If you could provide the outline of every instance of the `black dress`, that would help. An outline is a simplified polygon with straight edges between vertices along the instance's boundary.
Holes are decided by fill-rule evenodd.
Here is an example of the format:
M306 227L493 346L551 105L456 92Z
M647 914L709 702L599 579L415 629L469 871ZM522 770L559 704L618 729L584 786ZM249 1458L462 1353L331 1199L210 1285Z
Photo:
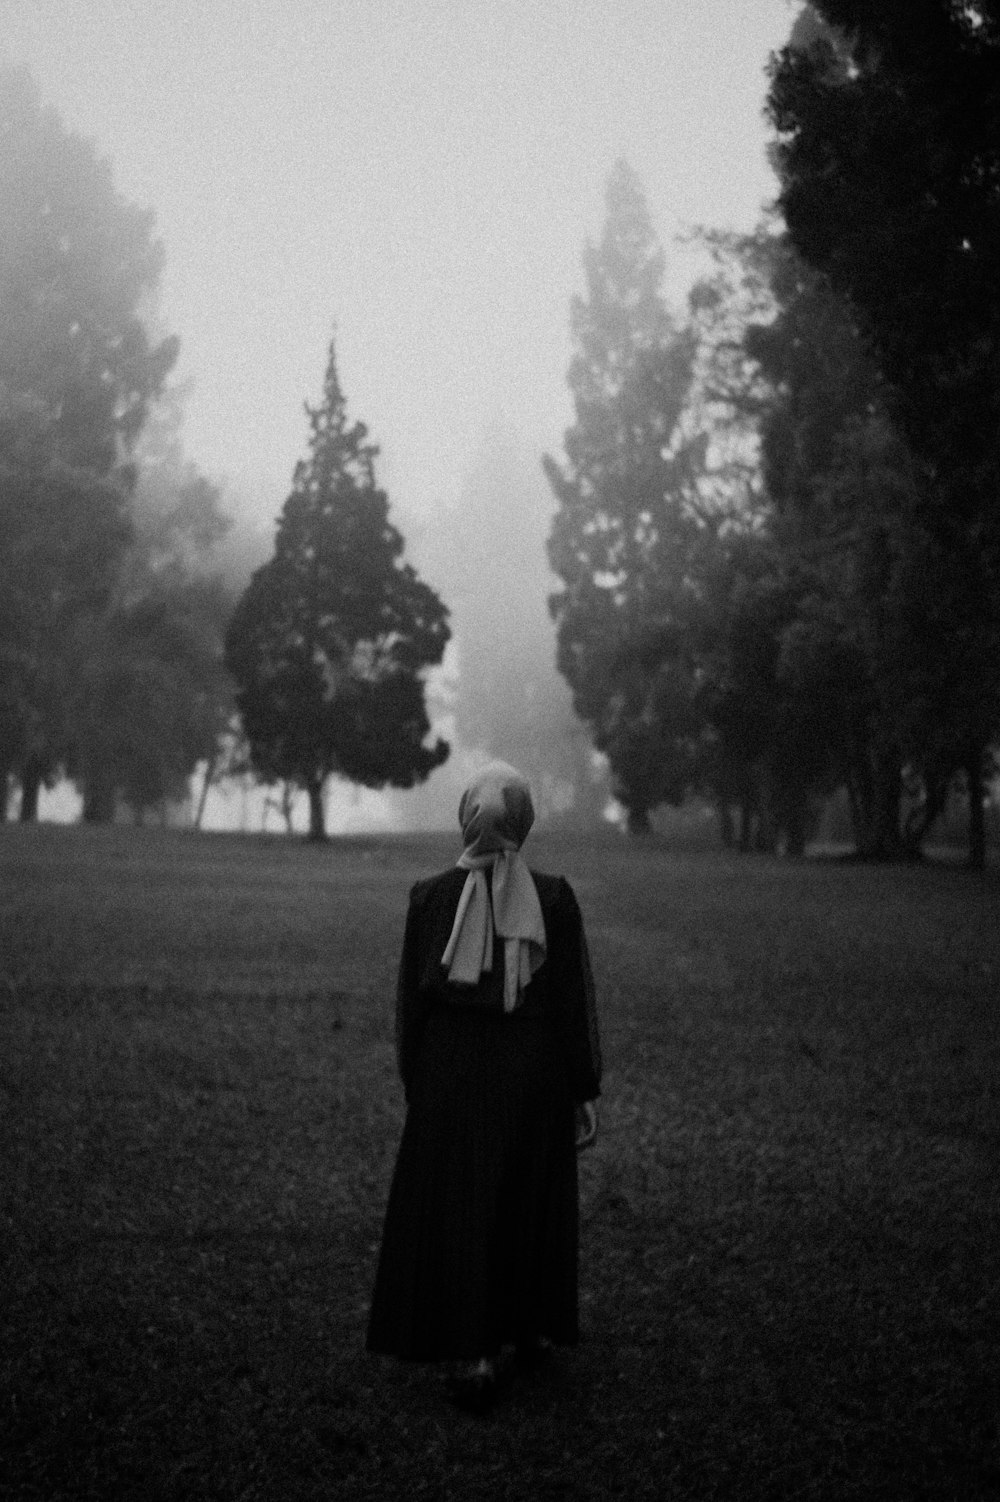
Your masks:
M415 1360L475 1359L496 1354L502 1344L541 1336L570 1345L578 1338L577 1281L578 1213L574 1105L599 1095L601 1064L592 978L579 907L566 880L533 872L546 930L547 954L514 1013L503 1012L503 945L495 946L493 969L475 986L451 984L441 963L467 873L457 868L414 886L410 895L397 995L397 1056L408 1108L386 1213L367 1338L368 1350Z

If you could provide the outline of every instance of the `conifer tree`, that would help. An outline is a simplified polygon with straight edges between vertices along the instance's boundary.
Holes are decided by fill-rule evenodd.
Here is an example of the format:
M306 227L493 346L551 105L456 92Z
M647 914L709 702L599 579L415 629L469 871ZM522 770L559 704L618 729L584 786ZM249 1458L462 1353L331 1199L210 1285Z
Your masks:
M572 688L575 710L590 726L595 745L609 757L616 795L627 811L630 828L641 832L656 804L681 800L690 783L698 728L686 651L687 570L698 529L689 505L704 448L685 439L680 425L691 386L695 345L689 329L676 326L661 293L663 259L636 176L623 161L609 177L603 238L585 251L587 297L573 299L572 322L575 350L568 377L576 420L565 436L565 463L546 457L543 464L558 505L548 546L551 565L564 584L551 603L557 626L557 664Z
M898 578L909 616L916 692L901 694L910 769L941 784L950 773L964 773L970 814L970 864L980 869L985 861L985 781L1000 728L997 664L1000 647L1000 260L1000 2L991 0L816 0L773 66L767 108L778 135L773 156L781 182L779 200L795 248L850 304L878 365L891 418L913 453L918 480L909 514L910 548Z
M178 354L176 338L152 338L146 316L157 289L163 256L152 213L127 202L116 190L110 164L45 105L30 72L0 69L0 512L0 818L4 817L9 780L19 783L21 821L35 820L41 787L56 781L74 733L66 712L97 623L110 604L132 530L129 510L134 446L149 409Z
M310 838L324 839L323 790L333 774L372 788L414 786L447 758L449 747L440 738L430 748L423 743L430 729L425 703L424 670L439 662L450 634L444 604L403 559L404 539L388 518L388 498L375 482L374 462L378 452L362 422L349 422L331 341L321 404L306 408L311 428L308 457L295 466L292 489L278 521L274 556L254 574L234 614L227 635L226 662L237 684L237 701L254 768L264 781L290 780L307 792L310 810Z

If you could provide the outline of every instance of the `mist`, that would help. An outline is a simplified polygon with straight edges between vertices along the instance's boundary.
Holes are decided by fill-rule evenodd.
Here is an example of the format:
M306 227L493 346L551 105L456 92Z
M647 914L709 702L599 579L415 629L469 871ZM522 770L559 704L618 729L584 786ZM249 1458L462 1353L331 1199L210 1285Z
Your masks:
M555 663L555 633L545 602L556 584L544 556L552 504L540 467L542 453L557 453L569 418L570 301L580 287L583 244L599 232L605 179L616 158L627 158L643 182L668 259L667 290L679 303L701 266L677 239L698 224L749 229L774 190L761 111L768 54L786 40L794 8L787 1L627 0L618 8L560 0L541 9L515 1L430 6L414 0L380 11L354 0L335 9L305 0L285 8L260 0L235 8L139 0L125 8L12 0L6 7L0 64L28 66L46 102L105 157L119 193L154 212L165 265L151 321L181 342L174 380L183 392L183 457L215 487L232 525L215 558L234 589L269 555L276 522L308 434L302 404L317 397L326 345L334 329L348 407L380 447L378 471L411 559L449 606L454 640L429 689L434 728L452 741L452 756L423 789L382 795L331 785L330 828L450 826L463 777L478 758L499 754L521 765L535 785L542 818L581 817L602 807L607 794ZM205 822L258 828L264 811L239 788L211 802ZM43 816L73 816L64 788L43 797Z
M452 757L419 789L391 797L404 827L445 827L455 822L459 796L473 768L486 759L497 758L516 764L532 784L538 819L593 823L608 798L601 764L594 758L583 724L574 716L569 688L556 669L556 638L547 600L559 584L548 565L545 546L555 506L537 456L514 429L498 426L483 441L482 448L463 476L458 501L443 506L409 531L413 561L450 607L453 638L443 669L431 684L431 703L452 743Z

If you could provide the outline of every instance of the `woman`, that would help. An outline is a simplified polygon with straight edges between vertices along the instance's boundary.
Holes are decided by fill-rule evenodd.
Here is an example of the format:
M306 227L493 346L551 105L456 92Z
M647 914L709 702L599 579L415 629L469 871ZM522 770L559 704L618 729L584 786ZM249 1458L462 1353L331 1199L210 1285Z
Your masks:
M501 1350L513 1346L520 1362L532 1365L550 1343L574 1344L578 1337L577 1286L578 1211L576 1149L594 1140L601 1065L593 985L580 911L567 881L530 871L518 852L535 818L528 784L512 767L493 762L466 789L458 809L464 848L457 867L412 887L397 989L397 1058L408 1108L387 1209L368 1332L368 1350L414 1360L459 1363L449 1388L458 1404L483 1413L493 1401Z

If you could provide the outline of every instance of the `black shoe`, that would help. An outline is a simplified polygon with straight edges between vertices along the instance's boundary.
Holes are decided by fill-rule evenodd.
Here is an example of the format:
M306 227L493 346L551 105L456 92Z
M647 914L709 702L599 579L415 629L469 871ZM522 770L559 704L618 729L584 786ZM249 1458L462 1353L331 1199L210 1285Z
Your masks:
M497 1395L497 1382L494 1374L478 1373L471 1375L451 1376L446 1379L446 1392L449 1399L455 1406L473 1415L482 1417L489 1413L494 1405Z

